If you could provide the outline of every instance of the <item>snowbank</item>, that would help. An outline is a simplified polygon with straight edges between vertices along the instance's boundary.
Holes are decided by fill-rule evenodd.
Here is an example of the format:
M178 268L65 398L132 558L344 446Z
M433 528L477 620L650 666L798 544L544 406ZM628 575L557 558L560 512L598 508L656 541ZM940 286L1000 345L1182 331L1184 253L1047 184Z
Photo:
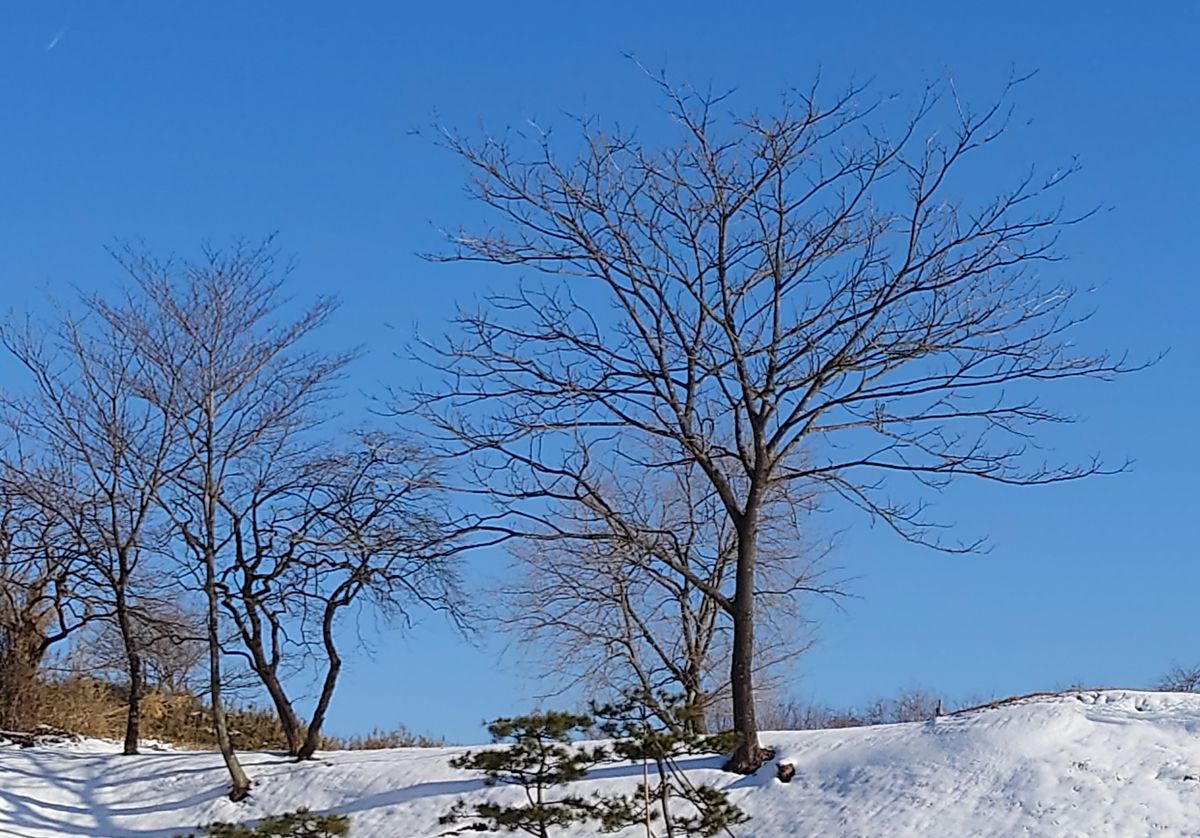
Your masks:
M1043 697L930 722L833 731L770 733L763 740L777 749L777 759L796 764L796 776L788 785L779 782L771 765L752 778L720 773L717 759L695 759L688 766L697 781L719 784L753 819L736 831L741 838L796 836L1144 836L1200 836L1200 695L1106 691ZM326 754L314 762L299 765L273 754L244 755L256 784L250 802L229 804L219 757L213 753L167 752L121 758L110 743L85 742L51 747L0 747L0 837L87 836L102 838L165 838L212 820L241 820L302 807L350 814L355 838L425 838L445 831L436 820L459 796L481 794L481 783L446 765L460 749L407 749ZM594 789L635 786L641 767L615 765L596 770L586 785ZM565 834L577 838L594 833L580 829Z

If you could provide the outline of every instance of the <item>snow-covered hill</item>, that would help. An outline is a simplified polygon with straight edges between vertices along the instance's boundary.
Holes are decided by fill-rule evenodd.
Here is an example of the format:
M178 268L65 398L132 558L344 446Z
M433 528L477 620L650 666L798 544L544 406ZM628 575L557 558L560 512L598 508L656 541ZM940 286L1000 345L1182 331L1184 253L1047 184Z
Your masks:
M921 723L833 731L773 733L763 739L798 770L790 785L778 782L770 765L753 778L720 773L715 759L698 759L690 765L698 780L722 785L753 819L736 831L743 838L787 836L1146 836L1200 836L1200 696L1122 691L1061 694ZM161 838L212 820L244 819L303 806L351 814L353 837L419 838L441 834L437 819L460 795L480 794L480 783L446 765L458 748L334 753L300 766L273 755L247 755L245 761L256 782L252 800L237 806L225 800L222 770L216 754L168 752L121 758L110 744L89 742L76 745L35 748L0 747L0 836L84 836ZM588 786L635 786L641 769L618 765L596 770ZM579 829L571 838L593 834Z

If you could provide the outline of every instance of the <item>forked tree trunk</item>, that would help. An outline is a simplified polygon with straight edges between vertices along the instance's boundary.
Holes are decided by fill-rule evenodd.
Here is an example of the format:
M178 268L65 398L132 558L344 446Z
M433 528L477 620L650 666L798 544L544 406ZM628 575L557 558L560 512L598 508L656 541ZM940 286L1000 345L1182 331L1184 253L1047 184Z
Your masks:
M703 735L707 733L706 704L707 695L701 686L701 681L698 664L689 664L684 676L684 729L686 733L693 735Z
M298 756L303 743L301 723L278 675L277 668L270 660L264 647L261 621L253 610L257 607L251 603L246 604L250 626L249 630L242 633L243 642L250 654L251 667L265 688L273 704L287 743L287 751L290 756Z

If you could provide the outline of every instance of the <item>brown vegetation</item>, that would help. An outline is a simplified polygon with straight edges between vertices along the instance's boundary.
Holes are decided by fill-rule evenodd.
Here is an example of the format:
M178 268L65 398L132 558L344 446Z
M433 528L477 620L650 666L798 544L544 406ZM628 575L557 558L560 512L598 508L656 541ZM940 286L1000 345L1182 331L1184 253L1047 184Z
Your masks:
M119 740L124 736L127 711L125 685L103 679L79 675L35 681L21 716L20 730L31 730L44 726L86 737ZM144 739L186 749L215 749L218 744L211 723L211 709L202 698L188 691L151 690L141 697L142 733ZM230 735L238 750L287 750L287 738L274 710L248 704L230 706L227 710ZM377 729L366 734L347 737L321 736L320 750L367 750L407 747L436 747L444 744L441 740L415 734L402 726L390 731Z

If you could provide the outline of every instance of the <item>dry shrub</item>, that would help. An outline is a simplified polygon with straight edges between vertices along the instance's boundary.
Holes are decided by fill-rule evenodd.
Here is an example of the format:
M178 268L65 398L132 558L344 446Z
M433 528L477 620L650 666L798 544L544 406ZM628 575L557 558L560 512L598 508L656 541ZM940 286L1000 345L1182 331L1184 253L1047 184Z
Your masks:
M31 689L26 711L28 730L42 724L87 737L119 740L124 734L127 710L125 686L102 679L78 674L67 677L37 680ZM211 727L210 708L203 699L189 692L153 690L143 695L141 702L141 733L144 740L156 740L181 748L216 749L216 740ZM231 736L236 748L242 750L286 750L286 739L274 711L251 705L227 708ZM364 735L345 737L323 736L320 750L360 750L441 747L445 741L413 733L402 725L392 730L375 729Z
M1200 666L1186 667L1176 664L1170 669L1157 686L1157 690L1172 692L1187 692L1191 693L1200 692Z
M764 709L760 714L760 726L765 729L788 730L811 730L844 728L931 720L943 710L943 700L937 694L917 689L909 689L892 699L878 699L860 708L832 708L793 701L787 701Z
M117 738L123 734L126 716L126 707L123 694L113 684L94 678L76 676L57 680L36 680L29 689L26 716L35 724L41 724L87 736L106 738Z
M402 725L392 730L375 729L366 734L346 737L322 736L320 750L376 750L398 748L431 748L442 747L446 744L444 740L413 733Z
M102 679L75 675L58 679L41 679L32 687L28 713L32 725L42 724L88 737L118 739L124 735L127 711L125 687ZM144 739L157 740L180 747L204 749L215 748L215 738L211 729L210 708L199 696L186 692L150 691L143 696L141 733ZM228 709L232 737L237 748L251 750L269 750L286 748L286 740L274 712L249 706Z

